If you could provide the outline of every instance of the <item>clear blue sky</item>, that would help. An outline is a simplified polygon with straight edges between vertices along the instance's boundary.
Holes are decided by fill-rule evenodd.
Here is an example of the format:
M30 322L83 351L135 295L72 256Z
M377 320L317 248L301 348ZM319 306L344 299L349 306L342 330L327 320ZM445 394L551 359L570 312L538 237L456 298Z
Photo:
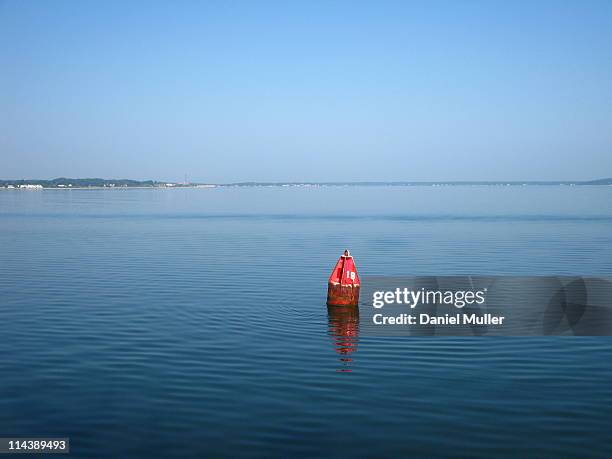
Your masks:
M185 173L193 181L373 180L586 179L612 176L612 1L554 1L340 2L328 1L238 2L0 1L0 178L37 178L98 176L182 180Z

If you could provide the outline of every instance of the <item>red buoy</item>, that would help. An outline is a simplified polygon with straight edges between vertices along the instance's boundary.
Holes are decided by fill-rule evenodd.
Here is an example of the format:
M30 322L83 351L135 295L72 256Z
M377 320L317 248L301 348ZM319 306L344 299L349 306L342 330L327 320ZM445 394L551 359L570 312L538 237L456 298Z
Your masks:
M353 258L348 250L345 250L343 255L339 259L328 281L328 287L327 306L357 306L359 300L360 282L356 267Z

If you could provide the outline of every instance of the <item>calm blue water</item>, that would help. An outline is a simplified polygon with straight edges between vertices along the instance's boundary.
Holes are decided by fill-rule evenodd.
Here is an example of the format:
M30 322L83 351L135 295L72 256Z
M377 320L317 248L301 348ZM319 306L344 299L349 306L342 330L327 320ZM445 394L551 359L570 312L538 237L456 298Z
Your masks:
M360 336L355 317L326 310L326 279L342 249L351 248L362 275L521 274L612 275L612 187L431 187L347 188L247 188L241 189L0 191L0 430L1 436L69 436L74 457L168 458L173 457L446 457L611 457L610 422L612 415L612 338L389 338Z

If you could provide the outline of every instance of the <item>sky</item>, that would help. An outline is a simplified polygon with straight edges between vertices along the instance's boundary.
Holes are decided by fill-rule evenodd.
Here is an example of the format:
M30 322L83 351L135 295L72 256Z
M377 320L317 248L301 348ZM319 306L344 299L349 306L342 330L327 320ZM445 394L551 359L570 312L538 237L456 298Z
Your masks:
M261 181L523 180L581 180L612 176L612 1L346 1L202 1L130 2L36 1L0 0L0 178L100 177L167 180L212 182Z

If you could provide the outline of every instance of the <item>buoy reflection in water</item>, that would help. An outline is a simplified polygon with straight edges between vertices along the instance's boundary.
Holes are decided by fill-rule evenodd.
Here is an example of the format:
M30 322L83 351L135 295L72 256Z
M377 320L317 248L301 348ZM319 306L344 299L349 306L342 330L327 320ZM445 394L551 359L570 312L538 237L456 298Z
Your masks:
M353 360L351 355L357 350L359 330L359 311L358 307L350 306L328 306L328 319L329 333L333 341L336 353L340 354L340 360L342 367L337 371L352 371L350 367Z

